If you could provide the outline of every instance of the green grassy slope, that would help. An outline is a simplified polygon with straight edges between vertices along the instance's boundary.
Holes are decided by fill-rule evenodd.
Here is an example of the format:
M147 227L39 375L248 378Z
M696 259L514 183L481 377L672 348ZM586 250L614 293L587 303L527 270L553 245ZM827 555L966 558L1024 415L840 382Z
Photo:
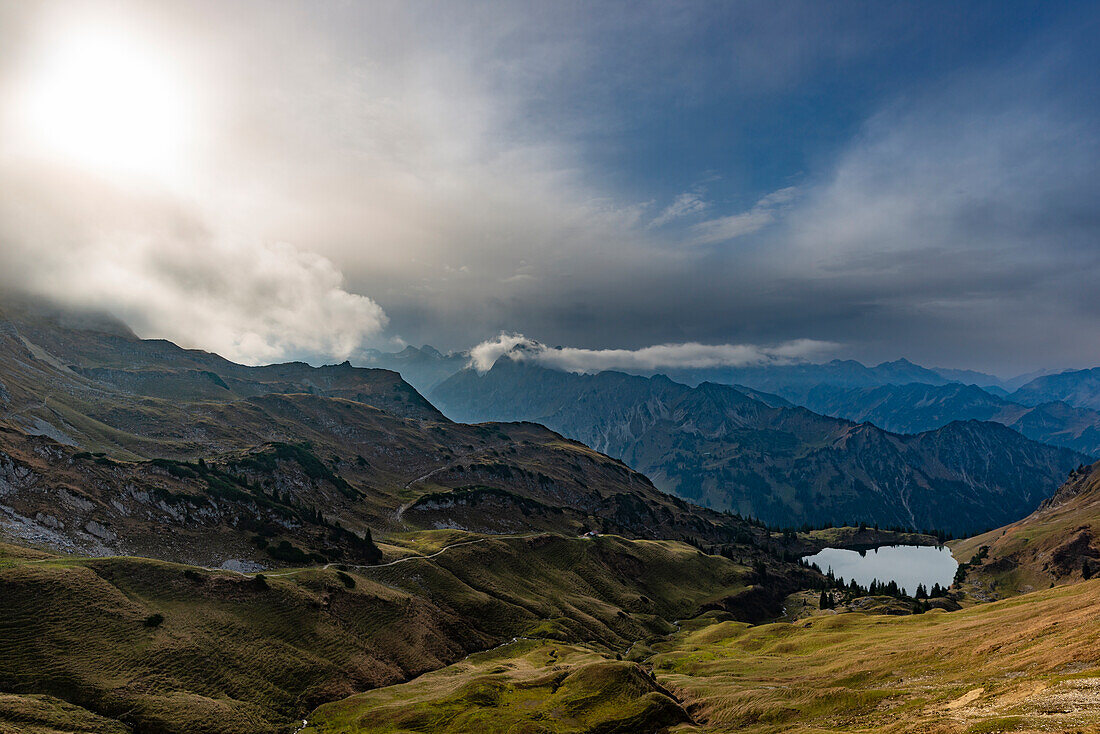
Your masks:
M321 707L309 717L311 734L376 734L399 732L587 732L591 731L798 734L977 734L985 732L1094 732L1100 727L1100 621L1094 611L1100 603L1100 580L949 613L935 612L905 617L851 614L821 616L796 622L753 626L709 616L683 623L683 631L651 645L657 652L642 663L656 674L655 682L591 647L567 648L539 643L512 646L474 657L412 682L374 691ZM635 720L631 728L620 723L638 712L620 691L634 684L634 706L651 701L653 718ZM584 681L562 695L553 689L569 681Z
M652 661L660 682L677 692L704 732L912 732L920 734L1007 731L1095 731L1100 722L1100 621L1094 613L1100 601L1100 582L1089 582L950 613L934 612L904 618L849 614L755 627L729 622L687 632L665 646Z
M402 685L379 689L323 706L313 713L304 734L429 732L440 734L536 732L550 734L593 732L654 732L689 720L679 703L637 663L612 660L590 648L539 641L521 641L492 652L472 656L460 663Z
M678 543L537 535L523 538L469 538L432 559L416 558L375 568L289 570L270 574L264 579L133 558L80 559L45 557L0 545L0 690L21 698L0 703L0 726L13 726L19 711L38 706L43 721L58 707L34 696L51 696L140 732L289 732L293 722L319 704L374 687L401 682L517 636L537 636L596 645L601 650L625 650L633 641L671 632L670 621L713 605L758 616L749 569Z

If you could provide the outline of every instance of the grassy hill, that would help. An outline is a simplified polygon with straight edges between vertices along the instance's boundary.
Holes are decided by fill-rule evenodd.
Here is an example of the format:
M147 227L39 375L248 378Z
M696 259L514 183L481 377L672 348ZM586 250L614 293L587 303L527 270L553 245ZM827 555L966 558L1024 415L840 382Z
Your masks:
M968 562L966 589L978 599L1000 598L1060 584L1078 582L1100 575L1100 463L1074 472L1066 483L1036 511L1024 519L993 531L951 544L953 553L960 562Z
M1079 586L1039 592L1015 599L951 613L935 612L905 617L869 616L850 614L814 618L794 624L750 626L728 622L686 632L662 649L652 662L661 683L677 693L703 731L786 732L899 732L1091 731L1100 717L1095 691L1100 687L1100 622L1094 612L1100 600L1100 583L1092 582Z
M691 720L672 694L653 679L648 671L637 663L611 659L592 648L534 640L513 643L403 684L368 692L323 706L311 715L303 734L346 732L433 732L439 734L534 732L656 732Z
M317 705L366 689L397 683L520 636L586 643L603 652L626 651L634 641L671 633L673 621L713 607L753 620L769 613L751 569L672 541L632 541L616 537L578 538L538 534L522 537L452 536L449 548L431 558L413 556L382 566L296 569L251 576L135 558L74 559L0 545L0 692L0 732L27 720L65 732L73 716L89 731L189 732L285 731ZM767 575L779 596L801 583L773 564Z
M1100 687L1100 578L949 613L937 611L907 617L823 613L794 623L747 624L734 616L754 617L753 570L678 543L539 535L512 539L448 533L400 538L405 547L443 553L370 568L290 569L261 578L134 558L72 559L11 546L0 547L0 732L290 732L306 717L311 734L424 731L637 732L897 732L1088 731L1100 717L1095 691Z
M950 613L936 611L905 617L847 614L820 616L796 622L752 626L710 615L683 624L683 630L652 646L657 651L640 668L597 654L599 650L530 642L480 655L409 683L373 691L323 706L310 716L309 734L376 734L413 731L509 731L575 733L594 731L798 733L884 732L898 734L976 734L986 732L1093 732L1100 718L1100 622L1094 612L1100 601L1100 580Z

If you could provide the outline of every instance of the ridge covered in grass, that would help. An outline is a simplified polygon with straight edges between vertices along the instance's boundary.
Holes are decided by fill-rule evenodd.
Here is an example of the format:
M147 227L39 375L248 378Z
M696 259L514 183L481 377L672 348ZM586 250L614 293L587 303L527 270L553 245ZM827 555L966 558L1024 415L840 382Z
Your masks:
M632 541L616 537L576 538L542 534L518 538L473 536L431 558L418 557L375 567L303 568L249 576L136 558L80 559L40 555L0 545L0 690L22 698L0 708L0 726L12 725L17 710L64 713L41 696L50 696L138 732L235 733L287 730L317 705L375 687L396 684L519 636L537 636L624 652L634 640L672 632L672 621L708 607L726 608L752 618L760 614L749 569L674 541Z
M704 732L887 732L899 734L956 734L999 731L1094 731L1100 715L1100 622L1095 612L1100 602L1100 581L1073 586L1053 589L950 613L939 611L904 617L852 614L814 617L791 624L748 625L730 621L687 630L661 646L651 662L660 682L678 694Z
M405 684L374 690L323 706L313 713L303 734L431 732L439 734L534 732L549 734L560 732L654 732L690 719L670 693L661 687L645 668L636 663L610 659L590 648L534 640L522 641L468 659Z
M894 617L854 613L821 616L796 622L749 625L713 612L683 623L680 632L636 646L626 664L600 648L527 641L484 653L407 683L376 690L323 706L310 716L309 734L395 734L399 732L537 732L541 734L580 734L584 732L639 732L792 734L978 734L988 732L1092 732L1100 716L1100 621L1094 613L1100 602L1100 580L955 612Z

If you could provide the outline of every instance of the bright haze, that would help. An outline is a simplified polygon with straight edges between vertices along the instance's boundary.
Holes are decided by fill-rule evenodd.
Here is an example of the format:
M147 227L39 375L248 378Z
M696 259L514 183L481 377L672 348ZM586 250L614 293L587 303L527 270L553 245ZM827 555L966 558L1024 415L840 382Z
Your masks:
M298 358L320 363L415 342L452 350L481 344L483 357L505 342L565 347L562 366L715 365L849 356L871 362L903 356L926 364L1010 372L1100 364L1100 54L1100 7L1096 3L544 2L535 3L307 2L0 2L0 288L111 310L140 332L252 363Z

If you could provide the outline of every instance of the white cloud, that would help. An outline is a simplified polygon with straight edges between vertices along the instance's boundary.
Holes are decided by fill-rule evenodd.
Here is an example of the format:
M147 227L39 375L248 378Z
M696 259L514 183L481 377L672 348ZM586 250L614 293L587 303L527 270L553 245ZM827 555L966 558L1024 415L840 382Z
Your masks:
M54 296L133 315L137 329L242 359L339 358L353 341L376 338L389 313L401 331L421 328L458 343L513 323L516 302L536 299L532 292L599 280L611 269L646 268L663 259L644 235L643 206L589 183L581 149L560 136L533 133L525 127L528 80L548 73L543 56L572 59L555 40L533 56L530 47L505 48L523 11L378 3L340 6L319 14L308 4L247 2L200 12L124 0L88 10L168 55L202 93L186 171L156 193L113 190L58 163L48 172L7 132L8 112L19 105L6 87L20 81L26 53L49 52L50 25L76 14L60 3L15 11L0 2L0 35L20 40L0 47L0 280ZM155 300L146 309L137 307L138 291ZM246 316L244 293L257 312ZM313 312L306 299L328 304ZM280 275L261 273L265 261Z
M698 192L684 192L677 196L671 204L649 223L649 228L657 228L677 219L704 211L709 205Z
M747 212L710 220L695 225L691 228L695 236L692 241L696 244L713 244L737 238L757 231L774 221L774 215L768 210L755 208Z
M341 271L328 259L286 243L268 242L229 232L192 210L181 209L171 201L111 188L99 181L82 179L36 181L0 167L0 177L12 184L18 198L0 197L0 239L8 244L0 250L0 287L50 298L73 306L109 309L142 336L167 338L184 346L214 351L230 359L253 364L297 358L313 361L342 360L382 333L388 319L382 308L370 298L347 291Z
M518 356L519 350L534 349L544 346L519 334L507 334L503 333L494 340L487 340L477 345L470 350L470 360L469 365L481 372L487 372L502 355L515 352Z
M692 226L691 231L695 234L692 243L702 245L723 242L747 235L758 231L776 220L776 212L795 199L798 192L797 187L787 187L773 192L761 198L749 211L705 221Z
M572 372L590 373L615 369L644 371L679 368L695 368L738 367L795 362L826 353L839 347L833 343L808 339L801 339L773 345L680 343L655 345L634 350L620 349L587 349L568 347L551 347L519 334L503 333L495 339L483 342L471 349L469 366L484 374L502 356L506 355L515 360L535 362L545 366Z
M795 199L799 192L797 187L792 186L777 190L761 198L757 203L757 207L767 208L774 207L789 203Z

